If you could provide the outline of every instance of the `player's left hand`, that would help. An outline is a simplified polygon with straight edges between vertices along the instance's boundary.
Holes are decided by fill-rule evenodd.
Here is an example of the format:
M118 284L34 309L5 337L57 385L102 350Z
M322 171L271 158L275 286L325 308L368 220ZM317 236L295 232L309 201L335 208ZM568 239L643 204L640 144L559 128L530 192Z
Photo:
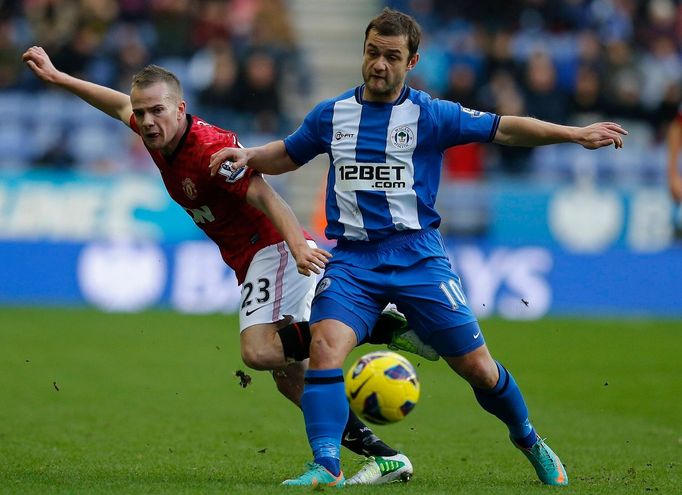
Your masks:
M579 128L576 142L585 148L591 150L612 145L617 149L623 147L623 143L622 136L626 135L629 133L617 123L609 122L599 122L585 127Z
M313 273L320 274L322 269L323 270L332 254L322 248L312 247L305 243L294 251L292 249L292 254L296 261L298 272L305 276L309 276Z

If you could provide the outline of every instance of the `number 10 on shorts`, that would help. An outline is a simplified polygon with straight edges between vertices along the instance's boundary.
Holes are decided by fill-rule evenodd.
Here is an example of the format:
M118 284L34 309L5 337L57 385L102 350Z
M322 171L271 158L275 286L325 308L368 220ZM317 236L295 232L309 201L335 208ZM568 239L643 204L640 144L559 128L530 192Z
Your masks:
M462 288L458 280L451 279L446 282L440 282L440 288L447 298L451 305L453 310L458 309L460 305L466 305L466 299Z

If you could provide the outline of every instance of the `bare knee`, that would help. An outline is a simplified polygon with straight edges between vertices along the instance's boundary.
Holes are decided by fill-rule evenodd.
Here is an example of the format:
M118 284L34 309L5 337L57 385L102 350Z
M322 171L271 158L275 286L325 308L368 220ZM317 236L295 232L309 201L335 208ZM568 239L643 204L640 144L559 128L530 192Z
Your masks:
M256 347L242 347L241 352L242 360L247 367L256 370L269 370L275 368L272 363L271 357L266 349L260 349Z
M310 366L315 369L322 369L341 368L346 357L356 344L357 342L354 331L346 325L336 320L322 320L311 327Z
M485 345L463 356L445 358L450 367L474 387L485 389L490 389L496 386L499 379L499 372L496 364L488 351Z
M286 363L280 341L276 331L276 326L272 325L259 325L248 328L241 333L240 340L241 356L245 365L254 370L269 370L284 367Z

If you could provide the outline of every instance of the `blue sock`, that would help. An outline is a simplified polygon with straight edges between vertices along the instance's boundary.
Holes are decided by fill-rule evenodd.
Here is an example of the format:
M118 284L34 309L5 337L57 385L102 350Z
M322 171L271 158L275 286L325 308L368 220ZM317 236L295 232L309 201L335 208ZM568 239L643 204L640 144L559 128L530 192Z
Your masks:
M348 404L345 394L343 376L343 370L339 368L326 370L308 370L305 375L305 385L303 394L301 398L301 405L304 415L307 435L314 457L314 461L323 466L336 476L340 473L340 446L342 434L348 418Z
M497 417L507 425L512 439L522 447L530 447L535 443L536 434L528 418L528 410L520 390L513 377L500 363L496 362L499 372L499 380L495 387L487 390L473 387L476 398L481 406L487 411Z

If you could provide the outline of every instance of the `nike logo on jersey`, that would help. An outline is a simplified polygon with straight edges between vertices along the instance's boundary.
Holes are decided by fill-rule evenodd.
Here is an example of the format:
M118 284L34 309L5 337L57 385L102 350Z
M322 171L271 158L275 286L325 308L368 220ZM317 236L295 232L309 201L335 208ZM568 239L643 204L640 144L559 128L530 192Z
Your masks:
M476 339L479 337L481 333L480 330L475 334L474 333L473 338Z
M361 390L364 386L372 377L368 377L366 380L361 383L355 391L351 391L350 394L351 399L353 399L353 400L357 397Z
M259 310L263 308L265 306L261 306L252 310L248 310L245 312L245 316L249 316Z

